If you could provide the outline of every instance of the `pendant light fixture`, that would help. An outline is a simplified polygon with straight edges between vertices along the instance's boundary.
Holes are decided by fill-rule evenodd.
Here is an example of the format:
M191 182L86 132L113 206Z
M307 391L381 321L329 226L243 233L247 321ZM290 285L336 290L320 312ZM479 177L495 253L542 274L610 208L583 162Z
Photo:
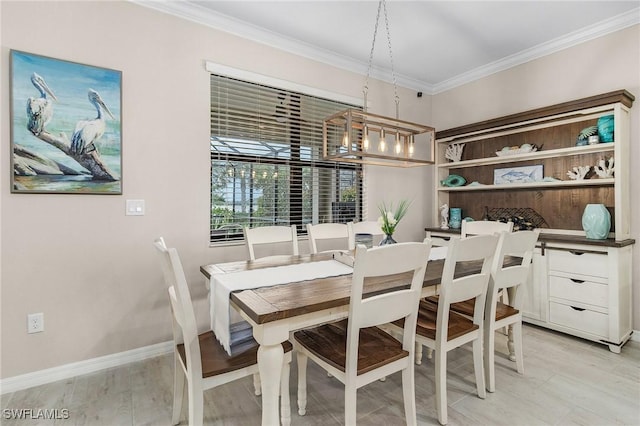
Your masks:
M364 101L363 110L349 109L339 112L324 119L323 124L323 157L333 161L401 167L411 167L434 164L435 154L435 131L433 127L410 122L399 119L399 101L391 47L391 41L385 0L379 0L377 14L365 84L363 89ZM368 84L381 10L384 14L395 99L396 118L387 117L367 112L367 104Z

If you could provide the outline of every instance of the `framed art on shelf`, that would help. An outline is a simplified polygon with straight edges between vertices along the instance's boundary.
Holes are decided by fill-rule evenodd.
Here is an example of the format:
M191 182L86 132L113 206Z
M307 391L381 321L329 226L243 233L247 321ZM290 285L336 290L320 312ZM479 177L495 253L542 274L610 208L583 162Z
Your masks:
M10 55L11 109L11 192L18 193L116 194L122 194L122 125L121 121L122 75L120 71L72 62L24 52L11 50Z
M535 165L533 166L511 167L506 168L494 169L494 185L505 184L527 183L532 182L542 181L543 177L543 165Z

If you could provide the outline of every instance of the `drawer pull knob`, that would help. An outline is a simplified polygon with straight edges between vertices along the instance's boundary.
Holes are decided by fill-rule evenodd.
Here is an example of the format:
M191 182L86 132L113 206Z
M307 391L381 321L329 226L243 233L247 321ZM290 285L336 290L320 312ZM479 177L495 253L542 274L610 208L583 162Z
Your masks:
M575 283L579 283L580 284L585 282L586 281L582 280L570 278L571 281Z
M585 308L580 308L572 306L570 306L573 310L580 311L580 312L585 310Z
M572 250L569 250L570 253L574 255L583 255L584 253L584 252Z

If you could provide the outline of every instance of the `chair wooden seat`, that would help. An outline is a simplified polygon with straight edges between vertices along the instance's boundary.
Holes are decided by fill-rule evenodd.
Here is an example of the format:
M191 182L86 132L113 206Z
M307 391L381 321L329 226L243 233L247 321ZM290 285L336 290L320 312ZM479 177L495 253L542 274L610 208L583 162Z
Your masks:
M215 376L247 367L257 363L257 351L259 346L252 336L251 329L246 330L241 330L231 334L231 340L236 342L231 347L233 355L228 355L217 339L213 331L210 330L198 336L201 351L202 373L203 378ZM187 361L184 344L178 344L176 349L185 365ZM287 341L283 343L284 353L292 351L292 346L291 342ZM238 338L238 334L242 334L242 338ZM244 337L247 333L249 338Z
M438 304L430 301L421 300L418 313L416 333L427 338L435 340L437 327L437 314ZM450 311L449 315L447 339L449 341L457 338L479 328L473 321L459 314ZM400 327L404 326L403 321L401 320L393 323Z
M346 365L346 355L348 319L337 322L320 326L315 328L302 330L293 334L299 344L312 351L323 360L341 371L345 371ZM381 367L385 365L408 356L408 352L402 349L402 343L377 327L361 328L359 338L357 368L357 376Z
M475 303L474 298L466 301L455 303L451 305L451 310L463 315L470 317L473 317ZM514 308L511 306L498 301L496 307L496 313L495 320L499 321L505 318L518 314L519 310ZM438 296L431 296L426 298L426 300L437 305L438 301Z

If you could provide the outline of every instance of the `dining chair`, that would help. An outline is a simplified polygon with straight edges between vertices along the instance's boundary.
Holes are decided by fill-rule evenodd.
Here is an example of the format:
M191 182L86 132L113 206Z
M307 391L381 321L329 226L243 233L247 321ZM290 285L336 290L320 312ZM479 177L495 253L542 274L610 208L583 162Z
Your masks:
M308 357L345 385L345 424L353 426L356 422L357 389L397 371L402 371L403 394L406 422L410 425L417 424L416 414L413 359L417 310L431 245L427 239L424 243L403 243L368 249L361 244L356 248L348 319L295 332L294 341L298 364L298 410L300 415L306 414L307 396L306 366ZM384 293L364 298L364 280L400 273L411 273L411 285L398 287ZM400 342L377 326L402 318L407 325Z
M257 377L258 371L257 359L258 343L253 339L251 327L232 331L232 355L228 355L211 330L198 334L195 315L188 286L177 250L167 247L163 239L159 237L154 244L161 256L164 274L168 290L173 318L174 354L174 392L172 424L177 426L180 420L186 378L188 401L188 425L203 425L204 409L204 391L248 376ZM282 344L285 351L281 381L281 415L283 424L290 424L289 378L292 344L288 341ZM259 381L254 380L255 392L259 396Z
M269 255L278 254L282 254L299 255L296 225L289 226L266 226L250 228L245 226L243 229L245 243L248 250L250 260L254 260L258 257L266 257L264 256L256 256L255 251L256 248L269 249Z
M483 221L462 221L461 230L461 238L464 238L475 235L485 235L498 234L503 231L509 232L513 232L513 222L511 221L505 222L481 220ZM504 292L499 292L502 298L504 303L508 303L508 295ZM506 328L502 331L505 335L509 333ZM454 311L458 312L456 304L452 308ZM465 311L460 313L466 313Z
M451 238L444 264L439 295L439 304L429 299L420 300L416 329L416 343L426 346L435 353L436 408L440 424L447 424L447 352L468 343L472 343L475 379L478 396L484 400L486 393L483 368L483 324L485 300L491 271L491 267L498 239L498 235L482 235L463 239L456 237ZM450 310L451 304L475 298L475 314L471 319ZM483 261L482 268L480 273L455 278L456 266L464 268L460 263L466 261ZM406 329L412 325L396 321L391 326Z
M495 233L499 233L503 231L512 232L513 230L513 222L485 221L486 220L476 221L469 221L463 220L461 226L461 238L465 238L474 235L490 235Z
M306 224L309 243L309 250L312 255L320 252L324 252L338 250L347 250L349 247L349 229L347 224L335 223L323 223L319 224Z
M351 250L355 249L356 245L356 234L368 234L372 235L373 239L372 243L375 245L381 240L384 235L381 228L380 224L376 221L363 221L359 222L350 222L347 224L349 228L349 249Z
M495 392L495 333L499 329L509 326L508 345L509 353L514 354L513 359L516 363L516 371L524 375L522 333L522 313L524 287L528 282L530 274L533 254L540 230L533 231L501 232L499 238L491 269L491 277L489 282L484 310L484 355L486 387L489 392ZM451 309L469 317L473 317L475 305L471 299L451 305ZM521 263L515 266L503 267L505 255L521 258ZM509 296L509 303L500 302L500 291L507 291Z

